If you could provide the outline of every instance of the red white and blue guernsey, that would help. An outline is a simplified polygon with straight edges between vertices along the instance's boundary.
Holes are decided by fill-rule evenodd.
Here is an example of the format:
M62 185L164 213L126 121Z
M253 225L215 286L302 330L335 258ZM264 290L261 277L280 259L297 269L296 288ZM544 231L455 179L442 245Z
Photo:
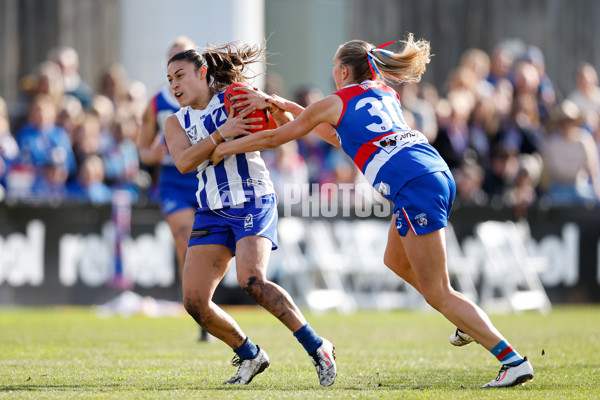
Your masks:
M188 208L197 209L195 194L197 186L197 180L194 172L185 174L181 174L175 165L168 151L162 159L158 187L158 192L161 210L164 216L169 215L179 210ZM151 99L151 103L153 107L156 118L158 130L157 134L165 145L164 126L167 118L181 108L178 103L171 93L169 88L166 84L162 90Z
M349 85L334 93L342 99L344 107L337 125L334 126L343 150L351 157L373 187L387 199L393 200L402 187L410 180L429 173L447 171L449 167L436 150L429 144L426 138L421 132L411 129L404 120L398 94L391 88L380 82L367 80L359 84Z
M201 163L197 168L198 185L196 194L199 210L217 210L229 207L234 207L246 202L275 192L264 162L260 156L260 151L225 156L224 160L215 166L208 159ZM180 124L184 129L192 145L205 139L220 126L225 123L227 116L224 105L224 94L220 93L213 96L206 108L202 110L193 109L189 106L182 108L175 114Z

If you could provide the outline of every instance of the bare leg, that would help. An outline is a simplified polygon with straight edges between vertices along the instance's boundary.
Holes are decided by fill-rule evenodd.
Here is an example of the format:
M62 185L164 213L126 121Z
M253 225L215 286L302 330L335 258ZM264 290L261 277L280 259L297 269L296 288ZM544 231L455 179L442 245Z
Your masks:
M259 304L282 322L290 331L295 332L306 324L306 320L288 293L281 287L266 279L266 272L271 250L271 240L258 236L249 236L238 240L236 250L236 263L238 282L245 292Z
M193 227L195 212L194 208L183 208L165 217L165 220L168 224L171 230L174 240L178 271L178 276L181 282L183 279L183 272L188 243L191 231ZM206 330L200 325L200 335L199 340L209 342L213 340L212 336L207 334Z
M414 287L417 291L421 292L415 272L409 262L398 232L395 226L396 217L394 216L391 221L388 233L388 239L386 249L384 255L384 264L395 273L408 283Z
M450 285L446 264L446 254L444 230L439 230L428 234L416 236L410 230L405 237L401 237L396 231L395 236L391 230L386 251L386 263L392 270L405 279L419 290L430 305L440 312L451 322L470 335L487 350L491 350L497 343L504 339L483 311L466 297L453 289Z
M188 247L183 274L183 300L185 308L198 324L204 328L211 334L226 343L233 349L240 347L247 337L234 320L211 300L217 287L223 278L228 268L232 258L232 251L225 246L209 244L207 245L199 245Z
M184 208L186 209L181 209L165 217L165 219L171 230L174 239L176 255L178 263L178 276L182 281L186 253L191 231L193 228L195 210L191 208Z

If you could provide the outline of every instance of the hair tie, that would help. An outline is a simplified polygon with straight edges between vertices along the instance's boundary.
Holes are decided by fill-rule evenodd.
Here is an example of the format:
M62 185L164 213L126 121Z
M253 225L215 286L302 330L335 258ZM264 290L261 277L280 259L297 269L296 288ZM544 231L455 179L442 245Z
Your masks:
M377 57L373 52L373 50L378 49L385 54L392 57L393 53L392 52L381 49L396 42L394 41L390 41L367 51L366 53L369 64L369 67L374 77L376 77L376 74L381 74L375 63L374 59L378 62L385 66L386 64Z
M370 50L366 52L366 53L370 69L374 78L376 77L376 74L380 74L380 72L375 64L375 63L373 60L374 55L373 55L371 50Z

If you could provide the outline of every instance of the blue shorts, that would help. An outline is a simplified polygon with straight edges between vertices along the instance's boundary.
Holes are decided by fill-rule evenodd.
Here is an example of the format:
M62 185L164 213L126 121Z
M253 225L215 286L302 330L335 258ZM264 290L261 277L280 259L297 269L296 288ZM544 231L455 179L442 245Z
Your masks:
M237 241L245 237L255 235L268 238L272 243L272 250L277 249L277 228L278 215L276 194L269 194L243 203L237 206L214 210L198 210L195 214L195 219L189 242L188 247L205 244L214 244L223 245L231 249L234 255Z
M448 171L425 174L409 181L394 198L394 213L396 217L396 228L401 236L405 236L410 228L415 235L423 235L446 227L456 192L456 187L452 174Z
M198 203L195 194L198 188L198 182L195 171L186 174L182 174L173 166L162 166L158 187L161 213L165 217L173 213L182 209L198 209Z

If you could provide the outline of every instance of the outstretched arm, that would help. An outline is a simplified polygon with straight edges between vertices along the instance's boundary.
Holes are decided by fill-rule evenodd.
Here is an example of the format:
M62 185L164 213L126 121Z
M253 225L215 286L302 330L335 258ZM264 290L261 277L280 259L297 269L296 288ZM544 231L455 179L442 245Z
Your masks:
M276 148L282 144L296 139L307 134L313 130L320 124L336 124L343 109L343 104L341 100L338 96L331 95L311 105L299 114L298 118L274 130L264 130L245 137L219 144L211 156L211 160L214 163L219 161L226 155Z
M239 93L229 99L233 104L234 108L238 109L238 108L242 109L246 107L250 107L259 110L268 110L276 124L273 128L281 126L293 120L292 115L272 101L270 96L256 88L246 87L240 87L233 89Z
M276 95L272 95L270 99L267 99L268 102L273 104L280 109L290 113L297 118L306 109L297 103L296 103ZM315 127L312 131L315 134L321 139L334 146L341 147L335 131L330 123L321 123ZM337 124L338 120L332 123Z

